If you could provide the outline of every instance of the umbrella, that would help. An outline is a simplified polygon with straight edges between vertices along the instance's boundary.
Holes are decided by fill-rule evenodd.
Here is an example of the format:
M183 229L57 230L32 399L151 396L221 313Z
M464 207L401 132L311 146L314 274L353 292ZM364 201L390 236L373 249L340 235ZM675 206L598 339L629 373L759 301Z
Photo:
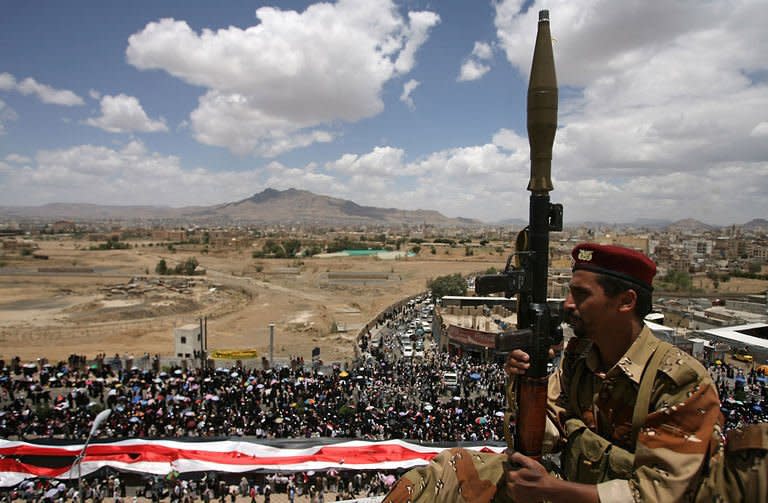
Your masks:
M487 424L488 420L486 417L478 417L475 419L475 423L479 425L483 425Z
M468 375L473 380L479 380L481 377L480 373L474 372Z
M497 417L504 417L504 412L502 411L498 411L493 414Z
M343 378L348 376L350 374L346 371L343 371L339 373L339 377Z
M281 417L278 417L274 419L274 423L279 424L283 423L284 421L285 420Z
M132 416L129 420L129 422L133 423L137 423L140 422L140 418L136 417L137 416Z
M309 398L304 401L305 404L312 405L316 403L315 399L311 398Z
M433 410L434 408L431 404L427 403L424 407L423 406L424 410L428 411L428 412Z

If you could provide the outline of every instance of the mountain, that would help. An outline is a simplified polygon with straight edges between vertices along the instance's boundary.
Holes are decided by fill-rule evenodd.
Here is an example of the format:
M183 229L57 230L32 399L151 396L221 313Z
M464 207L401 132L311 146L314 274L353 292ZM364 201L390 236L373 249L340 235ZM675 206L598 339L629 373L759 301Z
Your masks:
M755 232L768 232L768 220L760 218L751 220L741 226L742 230L746 231Z
M217 225L240 224L296 224L326 226L376 225L430 225L440 227L460 227L483 225L481 221L464 218L449 218L436 211L428 210L405 210L358 205L352 201L315 194L309 191L293 189L279 190L269 188L244 200L217 205L175 208L150 206L120 206L56 203L33 207L0 207L0 218L21 220L30 219L50 221L61 220L84 221L101 221L110 220L128 222L140 221L179 225L188 224L213 224Z
M266 223L298 223L324 225L357 225L361 224L390 225L404 224L409 225L460 226L481 225L480 221L461 218L449 218L436 211L428 210L405 210L358 205L352 201L315 194L311 192L292 188L281 191L269 188L262 192L240 201L224 204L207 209L209 214L239 222L244 221Z
M706 224L694 219L690 219L685 219L674 222L667 226L667 231L672 232L678 232L691 233L713 231L719 227Z

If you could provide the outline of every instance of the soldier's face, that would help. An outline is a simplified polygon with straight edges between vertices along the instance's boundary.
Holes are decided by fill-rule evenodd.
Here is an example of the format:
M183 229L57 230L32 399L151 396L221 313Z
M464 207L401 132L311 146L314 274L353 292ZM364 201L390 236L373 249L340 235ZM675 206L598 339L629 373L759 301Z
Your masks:
M569 294L564 304L567 320L571 325L577 337L589 337L595 340L603 334L610 334L615 327L613 314L617 311L619 300L606 295L602 287L597 281L597 274L583 270L576 270L573 274L569 287Z

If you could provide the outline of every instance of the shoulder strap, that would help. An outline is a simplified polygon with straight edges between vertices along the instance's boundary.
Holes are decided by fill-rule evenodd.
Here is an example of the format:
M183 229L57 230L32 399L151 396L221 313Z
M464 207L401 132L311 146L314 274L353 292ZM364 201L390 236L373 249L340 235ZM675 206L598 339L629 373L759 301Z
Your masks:
M674 346L667 342L663 341L659 341L648 364L645 368L641 378L636 402L633 413L632 426L632 445L636 444L637 439L640 429L644 423L648 414L653 385L658 371L663 359L666 355Z

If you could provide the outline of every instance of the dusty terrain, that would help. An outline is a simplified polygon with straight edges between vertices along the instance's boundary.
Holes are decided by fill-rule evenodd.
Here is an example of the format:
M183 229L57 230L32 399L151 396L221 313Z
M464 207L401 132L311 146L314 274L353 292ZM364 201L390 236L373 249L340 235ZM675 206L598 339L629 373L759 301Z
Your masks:
M173 354L173 328L208 317L209 349L257 349L261 355L268 355L270 322L275 324L275 357L299 356L309 359L313 347L321 347L321 358L327 362L348 360L354 356L354 339L359 329L390 304L425 290L428 279L448 274L484 271L490 267L502 268L510 249L499 255L493 248L475 249L472 257L465 256L465 247L438 247L433 255L426 246L417 257L386 260L371 257L311 258L299 260L253 259L251 249L203 252L196 248L171 250L140 241L128 250L97 251L88 249L97 244L86 240L37 240L39 247L35 254L49 257L45 261L10 250L0 254L0 359L19 355L25 362L42 356L56 361L74 353L92 358L99 353L110 355ZM161 257L172 267L194 256L206 270L206 275L190 277L155 275L154 270ZM764 291L767 282L735 278L719 285L718 293ZM716 291L706 278L696 278L694 287L699 291Z
M0 259L0 359L18 355L25 361L44 356L52 360L64 359L73 352L91 358L98 353L128 355L173 354L173 327L197 322L203 315L208 318L209 349L258 349L262 355L268 353L270 323L275 323L275 357L300 355L309 360L312 348L321 346L321 358L326 361L343 361L353 357L353 343L356 331L394 301L424 291L427 280L441 275L486 270L489 266L502 267L506 257L490 252L466 258L464 247L438 249L434 255L423 249L419 257L384 260L370 257L316 258L297 260L252 259L250 250L202 253L196 249L171 251L144 243L127 250L96 251L87 249L97 243L69 240L38 241L36 254L49 256L44 260L7 252ZM207 274L190 278L155 275L155 266L162 257L171 266L195 256Z

